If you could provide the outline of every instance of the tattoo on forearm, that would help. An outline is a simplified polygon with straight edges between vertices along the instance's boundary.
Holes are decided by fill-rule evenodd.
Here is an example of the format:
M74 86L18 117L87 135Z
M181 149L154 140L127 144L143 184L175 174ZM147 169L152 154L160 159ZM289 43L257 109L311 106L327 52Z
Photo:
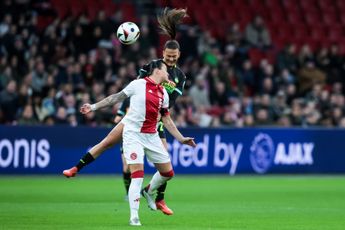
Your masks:
M127 96L122 90L121 92L114 94L111 95L100 101L96 103L96 108L99 109L106 107L109 107L119 102L121 102L128 97Z

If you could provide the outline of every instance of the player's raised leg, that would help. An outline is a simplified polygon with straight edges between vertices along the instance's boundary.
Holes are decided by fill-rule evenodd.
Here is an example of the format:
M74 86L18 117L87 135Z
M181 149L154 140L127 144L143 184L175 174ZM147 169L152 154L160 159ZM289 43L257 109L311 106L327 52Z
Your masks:
M66 177L73 177L85 166L91 163L100 155L106 150L111 147L115 144L120 142L122 135L123 128L123 124L119 123L118 125L114 127L111 131L102 141L91 148L79 161L75 166L69 169L64 170L63 173Z

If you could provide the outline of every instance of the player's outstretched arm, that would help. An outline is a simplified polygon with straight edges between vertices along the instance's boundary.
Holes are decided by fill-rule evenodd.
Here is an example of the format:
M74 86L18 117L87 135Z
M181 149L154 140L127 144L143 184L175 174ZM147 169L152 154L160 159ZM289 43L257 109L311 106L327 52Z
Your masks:
M122 90L121 92L114 94L113 94L94 104L91 104L93 105L87 103L83 105L80 109L80 111L82 114L86 114L92 111L98 110L107 107L112 106L117 103L122 101L127 98L127 96Z
M166 115L162 117L162 122L163 120L164 125L171 135L172 135L181 143L195 147L196 145L194 141L194 138L190 137L184 137L177 128L174 123L170 116L171 115Z

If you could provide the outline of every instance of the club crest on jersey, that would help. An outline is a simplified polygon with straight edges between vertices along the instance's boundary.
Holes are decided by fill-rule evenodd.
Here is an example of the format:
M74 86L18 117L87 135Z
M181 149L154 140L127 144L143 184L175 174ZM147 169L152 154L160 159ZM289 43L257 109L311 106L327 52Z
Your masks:
M134 151L132 154L131 152L130 158L133 160L137 159L137 155Z

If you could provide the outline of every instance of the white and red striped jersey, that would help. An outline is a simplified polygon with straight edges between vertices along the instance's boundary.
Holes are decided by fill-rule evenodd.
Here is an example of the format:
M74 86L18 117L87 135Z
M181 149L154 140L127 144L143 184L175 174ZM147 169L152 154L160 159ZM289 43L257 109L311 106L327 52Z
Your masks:
M162 110L165 116L168 112L169 102L169 96L166 90L160 85L155 84L148 76L146 78L134 80L126 87L122 90L130 99L130 106L128 112L125 116L122 121L125 126L127 130L144 133L157 133L157 125L159 117L159 114Z

